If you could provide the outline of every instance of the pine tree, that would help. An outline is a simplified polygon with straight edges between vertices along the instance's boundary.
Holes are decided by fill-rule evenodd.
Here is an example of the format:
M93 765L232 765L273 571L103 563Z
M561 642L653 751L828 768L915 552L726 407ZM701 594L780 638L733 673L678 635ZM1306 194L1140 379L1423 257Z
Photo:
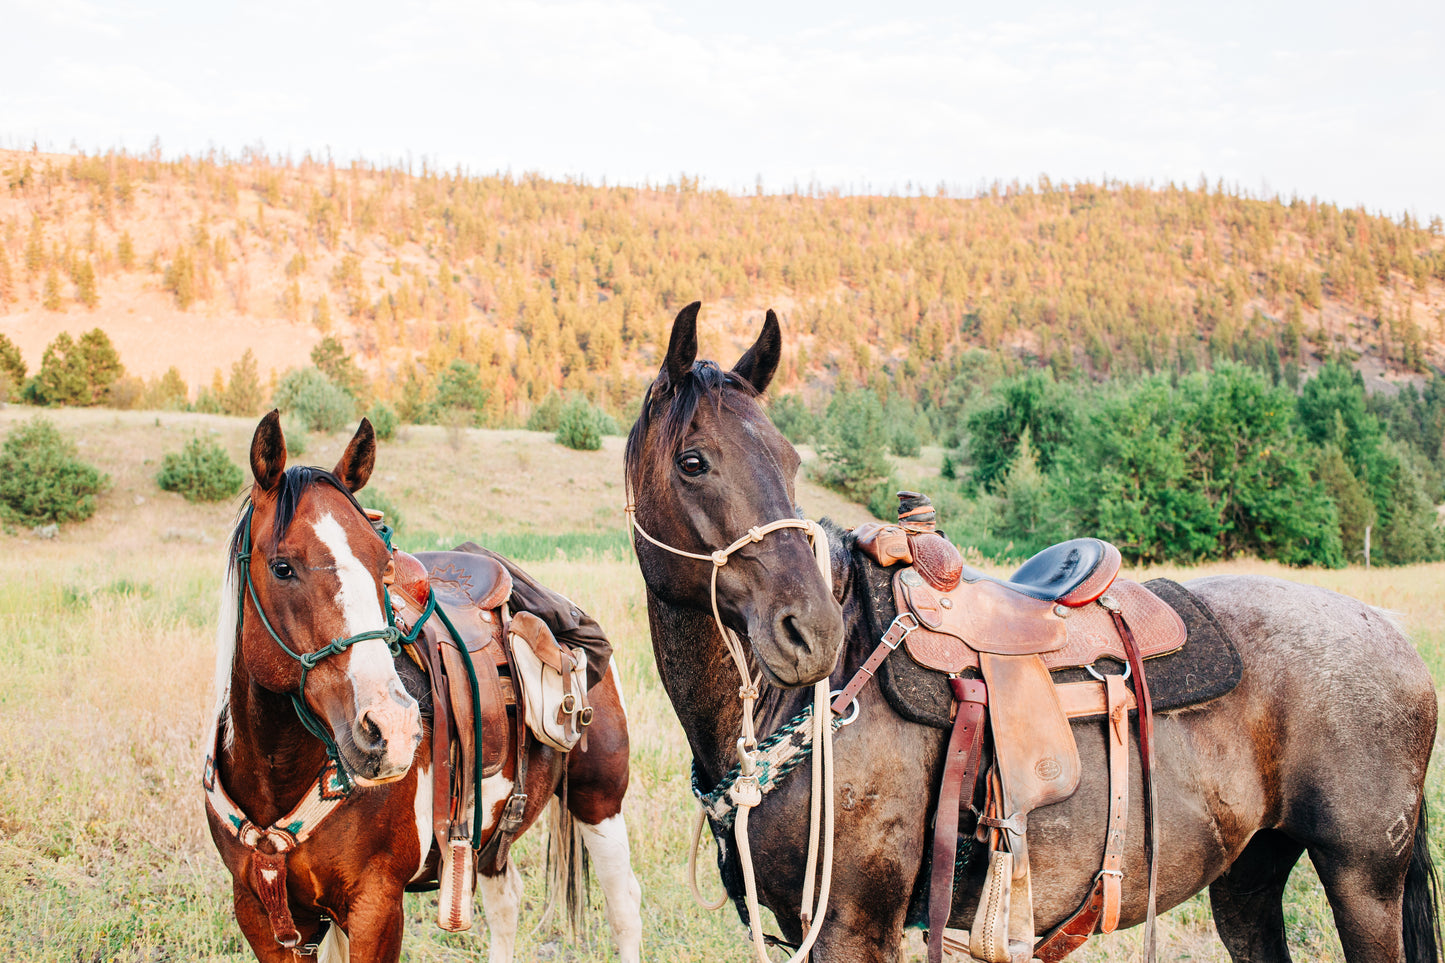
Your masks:
M88 404L98 404L103 401L111 385L124 375L124 369L117 351L105 332L98 327L82 335L77 345L84 369L88 392Z
M98 304L98 297L95 271L89 259L78 260L72 278L76 288L76 300L87 308L95 308Z
M3 243L0 243L0 309L3 309L6 304L16 300L14 281L12 268Z
M232 365L230 379L221 396L221 407L227 415L252 416L259 412L264 400L262 389L259 379L257 362L252 350L248 347L241 359Z
M120 267L124 270L131 270L135 264L135 252L134 245L129 232L123 232L117 244L117 257Z
M45 309L52 311L62 310L62 306L60 282L58 274L54 267L51 267L47 273L42 296L42 304Z
M5 335L0 332L0 404L18 398L27 372L27 367L17 346Z

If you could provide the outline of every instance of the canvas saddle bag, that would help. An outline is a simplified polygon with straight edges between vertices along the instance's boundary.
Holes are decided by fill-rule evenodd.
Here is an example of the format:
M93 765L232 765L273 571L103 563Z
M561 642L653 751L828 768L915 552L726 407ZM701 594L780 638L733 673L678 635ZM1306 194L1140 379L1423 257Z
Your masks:
M529 612L518 612L511 619L509 630L527 727L544 743L561 752L568 752L580 742L585 750L585 730L592 720L593 710L587 699L586 654L558 644L551 631L541 619Z

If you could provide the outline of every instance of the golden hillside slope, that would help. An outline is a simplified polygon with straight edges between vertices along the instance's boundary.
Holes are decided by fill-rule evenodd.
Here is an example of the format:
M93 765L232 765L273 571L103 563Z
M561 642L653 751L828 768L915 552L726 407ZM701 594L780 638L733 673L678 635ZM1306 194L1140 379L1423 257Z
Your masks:
M375 168L246 156L236 159L0 152L0 331L19 344L33 371L57 330L106 329L131 373L152 377L175 364L193 390L252 346L265 373L304 363L322 333L337 333L391 397L414 369L424 382L455 357L479 364L496 423L508 423L555 388L583 390L617 410L631 405L640 377L655 368L672 314L688 300L705 300L703 352L730 362L745 346L767 306L780 310L788 337L780 384L852 382L886 361L906 393L931 390L919 372L965 347L978 347L1100 375L1203 364L1211 357L1275 351L1286 363L1310 364L1339 350L1358 356L1368 378L1401 378L1445 361L1445 245L1439 220L1426 227L1311 201L1256 200L1215 187L1149 189L1121 184L1011 185L980 197L739 196L704 190L688 179L654 188L596 186L537 178Z

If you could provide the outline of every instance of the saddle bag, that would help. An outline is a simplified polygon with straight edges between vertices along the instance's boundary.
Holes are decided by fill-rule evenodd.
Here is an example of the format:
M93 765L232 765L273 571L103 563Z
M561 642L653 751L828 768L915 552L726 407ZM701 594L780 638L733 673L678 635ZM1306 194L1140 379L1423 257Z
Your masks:
M539 617L527 612L518 612L512 618L509 629L526 725L538 739L561 752L568 752L584 738L586 728L592 720L593 710L587 702L586 658L584 654L558 644L549 628Z

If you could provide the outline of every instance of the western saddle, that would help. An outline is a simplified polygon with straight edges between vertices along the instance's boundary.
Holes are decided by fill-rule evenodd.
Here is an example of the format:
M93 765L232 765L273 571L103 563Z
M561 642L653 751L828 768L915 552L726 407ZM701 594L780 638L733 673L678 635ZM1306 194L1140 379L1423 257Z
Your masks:
M1156 848L1152 779L1152 714L1142 661L1180 649L1187 637L1184 622L1170 606L1138 583L1118 578L1121 561L1117 548L1096 538L1080 538L1055 545L1033 556L1006 581L966 567L958 550L937 531L934 512L925 495L900 491L899 525L868 524L855 530L858 548L884 567L898 567L892 581L897 614L875 650L832 703L835 713L847 713L861 689L900 643L919 665L947 674L956 705L935 815L929 897L929 963L946 958L994 963L1056 963L1096 931L1111 932L1119 923L1128 802L1129 712L1137 709L1139 745L1144 788L1149 876L1146 959L1152 959ZM1110 799L1103 864L1079 910L1040 939L1035 936L1026 830L1030 811L1069 798L1077 788L1082 770L1070 720L1104 716L1108 739ZM960 810L965 806L978 815L975 837L988 845L989 865L971 930L946 930L952 902ZM1050 671L1085 667L1094 680L1055 684ZM992 764L984 774L985 728L991 736ZM1105 658L1125 668L1105 674L1095 664ZM982 780L984 809L973 807Z
M471 928L475 865L504 864L511 844L522 829L527 806L528 720L529 700L550 704L554 699L521 683L518 652L551 666L563 677L581 678L580 692L573 691L565 712L559 707L556 718L580 740L593 714L586 700L585 655L558 644L547 623L528 612L507 612L513 593L513 577L495 557L463 551L408 553L394 549L390 573L395 619L404 632L403 650L428 678L432 697L433 832L441 854L438 926L452 932ZM481 780L501 772L510 776L513 789L489 835L482 833Z

